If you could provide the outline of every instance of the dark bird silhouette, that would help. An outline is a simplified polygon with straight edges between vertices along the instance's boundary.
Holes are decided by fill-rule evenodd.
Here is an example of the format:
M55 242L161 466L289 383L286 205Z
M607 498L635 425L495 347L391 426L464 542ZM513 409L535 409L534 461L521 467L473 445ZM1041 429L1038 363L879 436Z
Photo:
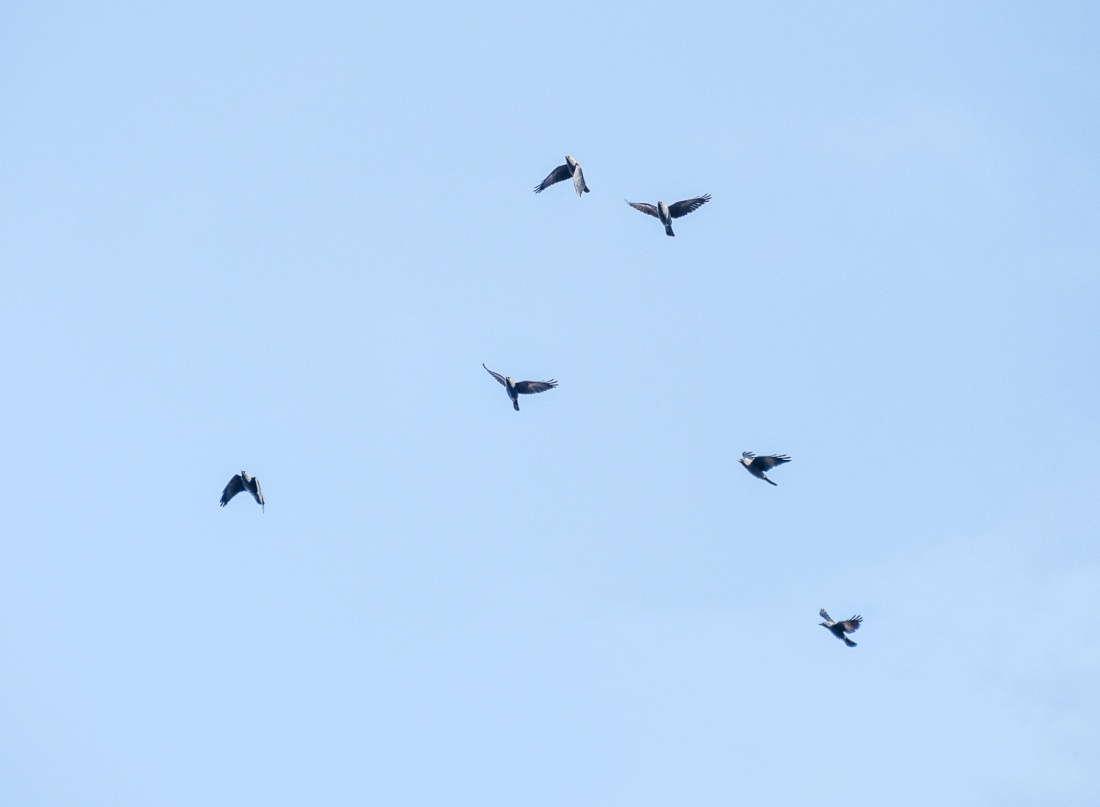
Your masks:
M223 491L220 502L220 506L225 507L230 500L240 492L247 490L261 506L264 510L264 500L258 479L246 471L242 471L232 478Z
M571 177L577 194L580 198L583 193L590 191L586 184L581 167L574 157L566 155L566 164L557 167L538 185L534 189L534 193L539 193L552 185Z
M501 384L506 388L507 393L513 404L515 411L520 411L518 399L518 394L531 394L544 392L557 386L558 382L552 379L548 381L523 381L517 382L511 377L505 377L489 369L483 364L484 368Z
M656 206L646 203L634 203L627 200L628 205L646 214L657 218L664 224L666 235L671 236L675 235L672 228L671 221L686 215L694 211L711 199L710 193L702 196L677 202L669 206L660 200Z
M785 455L770 455L757 457L751 452L745 451L739 461L752 475L767 482L774 486L778 485L768 478L764 471L770 470L774 467L791 461L789 457Z
M858 615L853 616L848 620L840 622L833 622L828 613L823 608L819 610L819 615L826 621L818 624L825 627L837 638L841 640L849 647L853 647L857 646L855 642L851 641L845 634L852 633L859 629L862 622L862 617Z

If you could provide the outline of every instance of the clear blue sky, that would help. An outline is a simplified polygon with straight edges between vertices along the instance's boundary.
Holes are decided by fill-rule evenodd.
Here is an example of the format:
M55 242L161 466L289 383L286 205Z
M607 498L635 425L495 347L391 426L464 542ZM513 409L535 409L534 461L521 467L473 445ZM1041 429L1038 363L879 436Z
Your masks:
M7 805L418 805L652 807L671 805L1096 805L1100 799L1100 436L1100 192L1100 8L1095 3L455 4L219 3L8 3L0 13L0 431L0 803ZM714 201L677 223L675 239L623 201L679 200L708 192ZM562 382L514 410L480 363L510 376ZM592 192L579 201L568 182L535 196L530 190L569 153L579 159ZM736 465L742 450L791 454L770 488ZM268 512L244 496L219 509L220 489L241 468L262 480ZM818 608L867 619L850 651L819 627Z

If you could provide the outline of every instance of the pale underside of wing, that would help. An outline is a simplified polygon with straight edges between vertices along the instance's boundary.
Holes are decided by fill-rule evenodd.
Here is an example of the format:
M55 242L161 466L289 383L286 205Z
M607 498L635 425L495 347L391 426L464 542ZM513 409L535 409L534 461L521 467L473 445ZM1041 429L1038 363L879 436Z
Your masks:
M569 178L574 174L572 170L568 164L557 167L538 185L534 188L534 192L539 193L552 185Z
M503 386L507 386L507 382L503 376L493 371L488 369L483 363L483 368L492 376Z
M582 196L583 192L588 191L588 189L585 183L583 172L580 166L578 164L573 174L573 183L578 196Z
M220 502L220 506L224 506L236 495L246 489L241 476L238 474L232 478L223 491Z
M264 500L260 485L257 478L253 477L249 480L248 489L258 504L264 505Z
M669 206L669 215L673 218L678 218L686 215L692 212L710 200L710 194L704 194L703 196L688 200L683 200L675 203Z
M531 394L544 392L557 386L558 382L553 379L549 381L523 381L515 383L515 389L517 393L526 394Z

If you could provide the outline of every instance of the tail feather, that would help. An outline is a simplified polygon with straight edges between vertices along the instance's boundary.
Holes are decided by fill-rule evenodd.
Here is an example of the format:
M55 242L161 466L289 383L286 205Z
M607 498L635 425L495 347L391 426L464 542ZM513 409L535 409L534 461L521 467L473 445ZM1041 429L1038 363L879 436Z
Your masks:
M762 475L762 479L767 482L773 486L777 486L777 483L776 483L771 480L766 475Z
M667 236L673 236L675 235L672 228L671 224L666 224L665 227L665 231Z
M851 640L846 636L842 636L845 643L848 647L856 647L858 643L856 643Z
M519 403L518 402L518 398L517 400L513 400L513 406L515 411L520 411Z

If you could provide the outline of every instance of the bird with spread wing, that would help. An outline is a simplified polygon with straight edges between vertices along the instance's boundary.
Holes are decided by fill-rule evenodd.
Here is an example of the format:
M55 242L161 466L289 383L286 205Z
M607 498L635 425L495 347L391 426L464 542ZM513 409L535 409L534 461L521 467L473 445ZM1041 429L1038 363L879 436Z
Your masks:
M641 212L659 219L665 227L666 236L675 236L672 228L671 221L686 215L694 211L711 199L710 193L702 196L677 202L671 205L659 201L656 206L646 203L634 203L626 200L628 205Z
M838 622L834 622L824 608L819 610L819 615L826 621L818 624L828 629L836 638L841 640L849 647L855 647L856 643L850 640L845 634L852 633L859 629L862 622L862 616L856 615L845 621Z
M778 484L769 479L764 472L780 465L791 461L787 455L770 455L757 457L751 452L745 451L739 461L752 475L767 482L774 486Z
M232 498L241 492L247 490L264 510L264 500L258 479L246 471L241 470L240 474L235 475L226 486L221 497L220 506L225 507Z
M558 382L552 379L548 381L521 381L517 382L511 377L505 377L489 369L483 364L483 368L504 387L513 404L515 411L520 411L518 399L518 394L529 394L540 393L556 387Z
M554 184L572 178L574 187L578 196L590 191L586 184L581 167L575 158L567 155L565 159L566 163L556 168L538 185L534 189L534 193L539 193Z

